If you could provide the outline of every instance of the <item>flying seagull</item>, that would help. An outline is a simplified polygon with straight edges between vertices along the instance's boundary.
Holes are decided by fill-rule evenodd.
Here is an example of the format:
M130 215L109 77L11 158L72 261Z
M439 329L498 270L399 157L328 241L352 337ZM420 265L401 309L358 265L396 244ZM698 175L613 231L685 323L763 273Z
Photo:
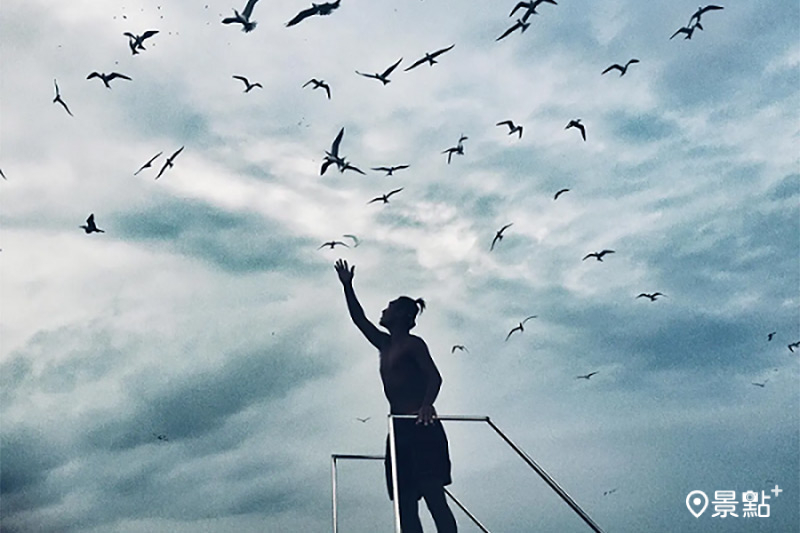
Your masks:
M468 140L468 137L463 134L461 134L459 139L457 145L454 147L449 148L441 152L443 154L448 153L448 159L447 157L448 164L450 164L452 156L455 153L460 155L464 155L463 141Z
M318 15L323 16L329 15L340 6L340 0L335 0L337 1L327 3L319 4L312 3L312 7L299 12L293 19L286 23L287 28L297 24L310 16Z
M97 228L94 218L94 214L92 212L87 219L85 225L81 225L78 227L83 228L86 234L90 234L94 232L104 233L104 230Z
M431 53L426 52L424 57L414 62L411 66L407 67L404 71L409 71L420 65L424 64L426 61L431 67L437 62L435 58L446 52L450 50L454 47L454 44L450 46L436 51Z
M344 132L344 127L342 127L333 142L330 151L325 151L326 155L322 165L320 175L324 175L329 166L334 163L340 168L344 166L345 162L338 154L339 148Z
M604 496L612 494L618 490L617 488L613 488L615 489L608 490L603 492L603 494Z
M55 97L53 101L53 104L57 102L61 104L69 115L73 116L66 104L62 99L60 93L58 85L56 80L54 78L55 92L56 92Z
M384 205L385 204L389 203L389 197L403 190L403 188L399 188L381 196L375 198L369 201L368 204L371 203L378 201L383 201Z
M595 257L598 261L603 262L602 257L607 254L614 253L616 251L612 250L605 249L600 252L591 253L584 256L582 260L586 260L590 257Z
M645 297L649 299L651 301L656 301L657 297L662 296L667 296L662 293L658 292L655 292L651 294L645 293L641 293L635 298L640 298Z
M794 352L794 348L796 348L800 347L800 341L798 341L787 345L788 349L792 352Z
M361 418L357 417L356 420L358 420L359 422L366 423L369 419L370 421L371 417Z
M103 81L104 85L108 88L111 89L109 82L114 79L119 78L127 80L131 80L133 79L121 73L114 72L107 74L94 71L88 75L86 79L99 78Z
M344 234L343 237L353 240L354 244L354 248L359 246L360 242L360 241L357 236L350 234Z
M160 32L157 30L149 30L140 35L136 35L130 32L124 32L123 35L129 37L129 47L131 50L133 56L139 53L139 50L145 50L143 43L145 40L155 35Z
M153 436L157 438L156 439L163 442L167 442L169 441L168 437L164 434L159 434L153 433Z
M582 375L576 376L576 379L584 379L589 380L593 375L598 374L598 371L593 371L595 372L591 372L585 375Z
M523 133L523 127L520 125L515 125L512 120L507 120L496 123L496 126L500 126L504 125L508 126L509 130L508 135L513 135L515 132L518 133L518 138L522 139L521 138Z
M761 383L753 382L751 384L759 387L764 388L766 383L769 380L765 380L765 381Z
M563 188L556 192L554 196L554 200L556 200L560 197L559 196L566 192L568 192L571 190L568 188Z
M451 162L452 155L455 153L460 155L464 155L463 145L459 144L458 146L449 148L441 152L442 154L447 153L448 155L447 159L447 163L450 164Z
M774 336L777 332L770 332L772 333L768 333L767 340L770 341L772 340Z
M628 61L624 66L617 64L613 64L605 69L601 74L601 76L614 69L616 69L620 71L619 77L623 76L626 72L629 66L634 63L639 63L638 59L633 58Z
M323 243L318 249L318 250L323 248L326 246L333 250L336 245L341 245L349 248L349 247L346 243L339 241L332 241L334 240Z
M502 34L495 41L500 41L509 35L517 29L521 29L520 33L524 33L530 25L531 23L523 21L522 19L517 19L516 23L510 27Z
M453 345L451 349L451 354L455 352L456 349L463 351L467 351L465 352L469 353L469 351L464 345L456 344L457 345Z
M685 34L684 40L691 39L693 33L696 28L700 28L702 31L702 26L698 24L687 26L689 27L682 27L677 30L670 38L670 40L682 33Z
M350 163L343 158L342 163L339 167L340 172L343 173L347 170L352 170L360 174L365 175L367 175L362 170L355 166Z
M308 81L302 86L304 88L310 84L314 84L313 85L312 89L317 89L321 87L326 91L328 99L332 98L331 97L330 86L323 80L318 80L315 78L313 78Z
M550 3L554 5L558 5L555 0L535 0L528 2L518 2L509 15L509 17L513 16L516 11L521 8L527 9L522 18L522 21L525 22L532 14L537 14L536 9L540 4L545 3Z
M140 167L134 174L135 175L136 175L146 168L148 168L152 166L153 161L159 157L163 152L164 151L161 151L150 159L150 160Z
M234 17L227 17L222 20L222 24L227 24L238 23L242 24L242 31L247 33L252 31L256 27L257 23L255 21L251 21L250 18L254 6L258 0L249 0L241 14L234 9Z
M166 160L155 179L159 179L166 169L173 167L173 162L176 157L181 153L185 146L183 146L175 152L169 157Z
M371 170L378 171L382 171L386 172L386 176L392 176L395 171L409 168L409 165L399 165L397 166L393 166L385 167L387 166L376 167L372 167Z
M377 73L371 74L363 73L356 70L355 72L360 75L369 78L373 78L381 81L384 86L392 81L387 78L392 72L400 63L402 60L402 56L397 62L390 66L381 73Z
M568 129L574 127L580 130L583 140L586 141L586 137L585 126L581 123L581 119L580 118L576 119L572 119L564 129Z
M232 78L242 81L245 85L245 89L244 92L247 93L255 87L263 88L261 84L257 82L251 84L246 77L239 75L233 75Z
M499 230L496 233L496 234L493 239L490 248L490 252L493 251L495 244L503 239L503 232L508 228L513 225L513 223L509 223L504 226Z
M524 331L524 327L523 326L528 320L533 318L537 318L536 314L531 316L529 316L522 321L516 326L509 331L505 340L507 341L514 332L517 331L523 332Z
M1 178L7 181L7 179L5 175L2 170L1 168L0 171L0 177L3 177Z
M704 13L715 10L720 10L725 9L721 6L713 5L708 5L704 7L698 7L698 10L691 16L689 24L691 25L696 18L696 23L699 24L702 16Z

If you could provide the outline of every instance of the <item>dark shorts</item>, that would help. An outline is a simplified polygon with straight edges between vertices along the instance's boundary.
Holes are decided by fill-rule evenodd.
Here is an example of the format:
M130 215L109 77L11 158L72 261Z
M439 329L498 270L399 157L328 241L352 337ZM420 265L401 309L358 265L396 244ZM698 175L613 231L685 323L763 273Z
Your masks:
M412 492L418 500L421 496L421 484L427 482L444 486L452 483L448 443L442 424L438 420L429 425L417 424L415 419L394 419L397 455L398 487L400 493ZM387 487L389 498L393 500L391 461L389 439L387 435L386 443L385 468Z

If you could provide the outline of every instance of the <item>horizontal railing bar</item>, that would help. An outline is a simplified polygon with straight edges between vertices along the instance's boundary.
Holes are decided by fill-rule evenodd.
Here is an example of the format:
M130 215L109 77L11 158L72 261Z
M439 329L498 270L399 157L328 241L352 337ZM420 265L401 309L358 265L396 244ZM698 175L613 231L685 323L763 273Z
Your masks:
M486 416L453 415L436 415L435 419L443 421L469 421L488 422L490 417ZM389 414L388 418L409 419L415 419L419 417L414 414Z
M382 455L370 455L348 454L332 454L331 456L334 460L343 459L353 459L376 460L384 460L386 456Z

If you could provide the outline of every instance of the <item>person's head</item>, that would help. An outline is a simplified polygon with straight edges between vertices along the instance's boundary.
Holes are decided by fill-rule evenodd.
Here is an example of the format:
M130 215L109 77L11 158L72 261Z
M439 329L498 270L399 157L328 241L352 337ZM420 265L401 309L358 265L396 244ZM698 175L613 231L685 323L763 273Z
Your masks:
M402 296L392 301L391 301L383 311L379 323L389 329L411 330L416 325L415 321L417 314L422 312L425 307L425 303L423 299L419 298L415 300L406 296Z

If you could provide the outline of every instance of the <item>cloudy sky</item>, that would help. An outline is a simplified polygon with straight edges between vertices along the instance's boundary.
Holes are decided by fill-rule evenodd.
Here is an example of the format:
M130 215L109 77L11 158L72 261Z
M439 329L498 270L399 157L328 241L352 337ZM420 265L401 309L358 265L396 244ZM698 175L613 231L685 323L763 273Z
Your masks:
M330 530L330 453L383 453L387 407L377 371L377 354L350 322L332 263L341 256L357 266L354 285L368 316L376 321L387 302L402 294L429 301L415 331L427 341L445 381L436 405L441 414L487 414L558 481L604 530L675 532L797 531L800 526L800 353L786 347L800 339L800 168L799 164L800 6L796 0L724 3L724 10L705 14L691 41L671 36L697 9L696 1L566 0L540 6L527 31L495 41L512 23L513 0L345 0L334 14L285 27L307 0L262 0L253 9L254 32L219 23L243 2L3 0L0 10L0 106L0 224L0 338L0 508L4 532L290 532ZM454 466L452 491L493 531L581 532L588 528L485 426L447 423ZM342 531L390 531L392 521L380 464L349 462L339 469ZM766 491L777 484L784 492L770 500L770 518L692 517L684 504L689 491ZM319 171L323 156L341 127L346 130L339 152L367 173ZM122 33L160 30L135 57ZM381 71L402 57L387 86L354 73ZM454 44L435 64L404 71L416 58ZM345 234L357 235L359 247L317 248ZM525 127L521 140L494 124L508 118ZM302 85L313 76L330 84L332 97ZM79 227L91 212L104 233L85 234ZM125 73L107 89L91 71ZM539 315L506 342L506 333L527 315ZM371 167L405 164L411 166L389 177ZM156 182L163 160L184 145L184 150ZM623 77L605 67L638 58ZM585 124L587 140L565 125L578 117ZM464 155L442 155L465 134ZM54 78L73 116L54 102ZM510 222L505 238L490 252L494 232ZM247 94L235 74L263 84ZM387 205L367 201L402 186ZM599 262L584 255L604 249L616 251ZM667 295L653 302L635 296L658 291ZM153 167L134 172L159 151Z

